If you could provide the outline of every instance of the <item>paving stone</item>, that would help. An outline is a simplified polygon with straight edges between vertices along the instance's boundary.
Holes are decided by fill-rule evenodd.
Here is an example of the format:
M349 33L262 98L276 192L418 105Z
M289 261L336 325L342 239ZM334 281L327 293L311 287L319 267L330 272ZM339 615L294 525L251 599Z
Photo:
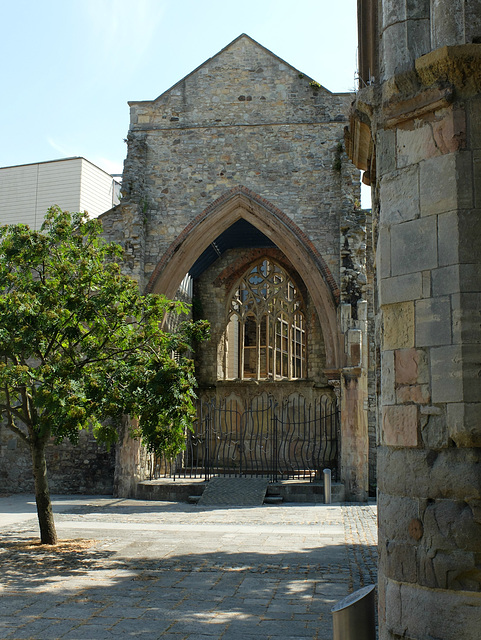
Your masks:
M274 510L268 506L229 509L183 504L154 503L129 500L117 501L114 509L109 507L110 502L90 498L88 503L56 516L60 538L86 538L96 541L75 562L83 572L80 577L70 569L71 558L65 557L52 567L41 567L34 557L17 556L14 547L0 546L0 563L8 568L8 579L2 574L3 625L0 629L1 638L92 640L141 636L154 640L197 640L302 639L332 640L332 626L330 609L337 600L356 589L376 581L376 509L374 505L281 505ZM13 523L0 528L4 540L15 542L36 535L36 522L32 519L19 536ZM18 626L19 612L22 608L31 612Z

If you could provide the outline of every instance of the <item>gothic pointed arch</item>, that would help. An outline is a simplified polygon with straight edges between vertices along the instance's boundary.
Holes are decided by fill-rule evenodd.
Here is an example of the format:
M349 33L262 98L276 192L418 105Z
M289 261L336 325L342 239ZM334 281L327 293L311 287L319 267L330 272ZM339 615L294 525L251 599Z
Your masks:
M184 276L204 250L221 234L237 221L242 218L254 226L274 242L277 247L287 256L309 290L317 312L323 333L326 351L326 368L331 369L341 367L340 338L337 319L337 306L339 299L339 289L325 261L309 239L289 217L267 200L243 186L238 186L225 193L211 204L192 221L172 243L155 268L146 287L146 292L160 293L173 298Z

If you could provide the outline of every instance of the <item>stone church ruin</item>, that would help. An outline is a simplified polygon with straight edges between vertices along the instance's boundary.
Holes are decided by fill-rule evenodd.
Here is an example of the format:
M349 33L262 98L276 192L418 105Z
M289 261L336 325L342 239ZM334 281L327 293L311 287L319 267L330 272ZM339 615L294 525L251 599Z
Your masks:
M259 473L273 476L320 479L323 467L330 466L351 499L366 499L369 489L369 461L373 485L374 447L369 451L368 414L368 316L371 311L372 279L368 243L369 215L359 209L359 173L344 156L343 137L352 95L332 93L244 34L155 100L130 103L131 117L121 205L103 216L104 235L126 247L126 269L143 290L188 300L195 319L206 318L211 324L211 339L200 346L195 356L200 400L204 417L186 453L175 467L205 466L218 473ZM132 486L130 462L126 474L118 467L119 487ZM206 433L205 422L216 424Z
M211 324L211 337L195 354L199 393L199 412L214 426L207 432L202 418L184 456L173 464L161 466L163 471L178 472L180 467L208 467L211 473L246 473L320 480L324 466L330 467L348 499L365 500L375 486L375 433L373 355L369 326L373 288L369 213L360 209L359 172L346 157L343 141L352 95L332 93L244 34L153 101L130 102L131 117L120 204L102 216L105 237L121 244L125 248L124 271L137 281L141 290L189 301L194 318L206 318ZM62 476L62 450L52 451L51 490L109 490L109 483L119 495L135 496L138 481L152 477L154 462L138 443L129 439L127 419L114 466L111 453L85 453L85 474L91 480L69 482L69 467ZM11 490L28 490L28 474L18 473L18 452L10 439L3 451L10 472L5 484Z

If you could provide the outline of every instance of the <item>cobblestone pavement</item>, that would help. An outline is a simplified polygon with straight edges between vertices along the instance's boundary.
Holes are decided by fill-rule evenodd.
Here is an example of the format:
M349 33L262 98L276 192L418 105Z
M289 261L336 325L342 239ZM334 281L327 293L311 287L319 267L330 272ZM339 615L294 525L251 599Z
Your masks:
M54 500L59 538L73 541L56 550L30 544L38 533L30 496L0 497L0 567L0 639L87 640L142 637L146 639L181 640L332 640L332 605L352 591L376 580L376 505L325 505L287 504L276 506L221 508L165 502L150 502L92 497L58 497Z

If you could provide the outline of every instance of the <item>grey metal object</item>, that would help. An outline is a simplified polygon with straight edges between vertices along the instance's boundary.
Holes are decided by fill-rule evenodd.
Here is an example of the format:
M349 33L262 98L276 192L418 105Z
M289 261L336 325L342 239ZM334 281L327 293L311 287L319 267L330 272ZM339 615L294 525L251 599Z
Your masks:
M338 602L332 607L331 612L333 616L333 640L376 640L375 613L375 602L374 597L375 585L369 585L351 594Z
M323 471L324 487L324 496L325 504L331 504L331 470L329 469L324 469Z

